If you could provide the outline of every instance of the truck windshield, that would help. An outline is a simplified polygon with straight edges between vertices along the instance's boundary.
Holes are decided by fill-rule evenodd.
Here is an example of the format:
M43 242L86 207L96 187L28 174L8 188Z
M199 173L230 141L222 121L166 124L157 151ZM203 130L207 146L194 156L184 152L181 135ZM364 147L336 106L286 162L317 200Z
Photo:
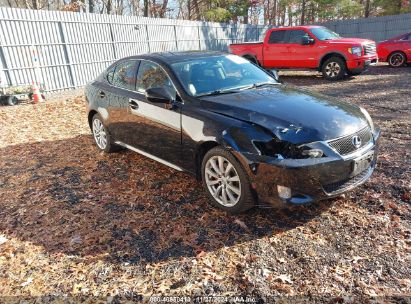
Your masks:
M316 36L317 39L322 40L331 40L339 38L341 38L340 35L324 27L318 27L310 29L311 33Z
M277 84L276 80L269 74L245 59L235 55L229 54L227 55L213 56L188 60L171 64L172 69L179 79L188 94L192 96L197 96L214 95L231 93L260 86L266 84Z

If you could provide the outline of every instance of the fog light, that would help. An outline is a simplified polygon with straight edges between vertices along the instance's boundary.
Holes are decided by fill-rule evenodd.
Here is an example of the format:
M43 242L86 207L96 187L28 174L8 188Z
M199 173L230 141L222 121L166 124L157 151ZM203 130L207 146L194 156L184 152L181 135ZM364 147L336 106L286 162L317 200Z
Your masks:
M285 199L291 198L291 189L287 187L279 185L277 185L278 194L280 198Z

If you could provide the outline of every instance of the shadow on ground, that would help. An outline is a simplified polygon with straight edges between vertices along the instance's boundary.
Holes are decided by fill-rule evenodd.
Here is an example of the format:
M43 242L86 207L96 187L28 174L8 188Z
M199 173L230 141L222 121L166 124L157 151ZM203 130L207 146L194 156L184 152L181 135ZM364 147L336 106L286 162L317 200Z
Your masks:
M42 142L10 146L0 150L0 228L6 235L43 246L47 252L60 252L68 255L101 256L113 262L156 262L186 256L194 256L203 251L213 251L222 247L284 232L310 221L330 205L330 201L306 207L278 211L274 209L255 209L241 216L230 216L209 206L200 184L191 175L180 173L130 151L124 151L109 155L99 152L94 145L91 136L83 135L72 138L49 142Z

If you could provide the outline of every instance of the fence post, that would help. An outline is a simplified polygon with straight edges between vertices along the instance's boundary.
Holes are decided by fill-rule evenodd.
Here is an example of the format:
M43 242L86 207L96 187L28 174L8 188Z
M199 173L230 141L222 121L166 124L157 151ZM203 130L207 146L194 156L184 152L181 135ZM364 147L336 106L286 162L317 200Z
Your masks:
M172 26L174 27L174 32L175 42L176 50L180 49L178 47L178 41L177 36L176 25Z
M63 44L64 58L65 56L66 65L68 66L69 76L71 84L71 87L75 88L75 84L72 67L69 56L68 55L67 45L66 43L65 36L63 28L63 25L61 21L59 21L58 24L59 31L62 44Z
M7 83L6 86L11 86L12 84L12 83L9 70L8 65L6 58L4 54L4 49L2 40L0 40L0 67L2 70L0 73L4 71L4 75L6 79L5 79ZM0 19L0 28L3 33L7 33L4 31L3 24L3 23ZM2 79L0 78L0 83Z
M145 25L146 33L146 38L148 50L149 54L151 51L150 41L149 37L148 28L148 24Z
M201 42L200 29L200 25L197 26L198 36L199 50L201 50Z
M110 34L112 43L112 46L114 58L115 60L118 59L116 49L115 38L112 27L112 23L109 23Z

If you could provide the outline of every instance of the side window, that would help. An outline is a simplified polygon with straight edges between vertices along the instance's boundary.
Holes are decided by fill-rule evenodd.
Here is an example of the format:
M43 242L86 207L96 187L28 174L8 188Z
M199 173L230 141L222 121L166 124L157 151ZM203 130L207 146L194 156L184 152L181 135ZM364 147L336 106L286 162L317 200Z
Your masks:
M106 78L109 83L112 84L114 72L115 71L115 67L113 67L109 70L108 71L106 75Z
M277 31L272 31L270 35L268 43L270 44L283 43L285 42L286 31L284 30L279 30Z
M137 67L138 62L134 60L130 61L123 62L116 66L113 74L111 84L118 87L130 90L135 90L136 79ZM109 81L110 81L109 76L110 78L110 71L107 76Z
M148 88L163 87L168 87L174 89L170 79L168 76L160 66L152 62L146 61L142 61L139 68L137 76L137 90L140 92L145 92Z
M288 43L293 44L301 44L303 36L308 36L308 34L303 30L293 30L289 31L289 36Z

